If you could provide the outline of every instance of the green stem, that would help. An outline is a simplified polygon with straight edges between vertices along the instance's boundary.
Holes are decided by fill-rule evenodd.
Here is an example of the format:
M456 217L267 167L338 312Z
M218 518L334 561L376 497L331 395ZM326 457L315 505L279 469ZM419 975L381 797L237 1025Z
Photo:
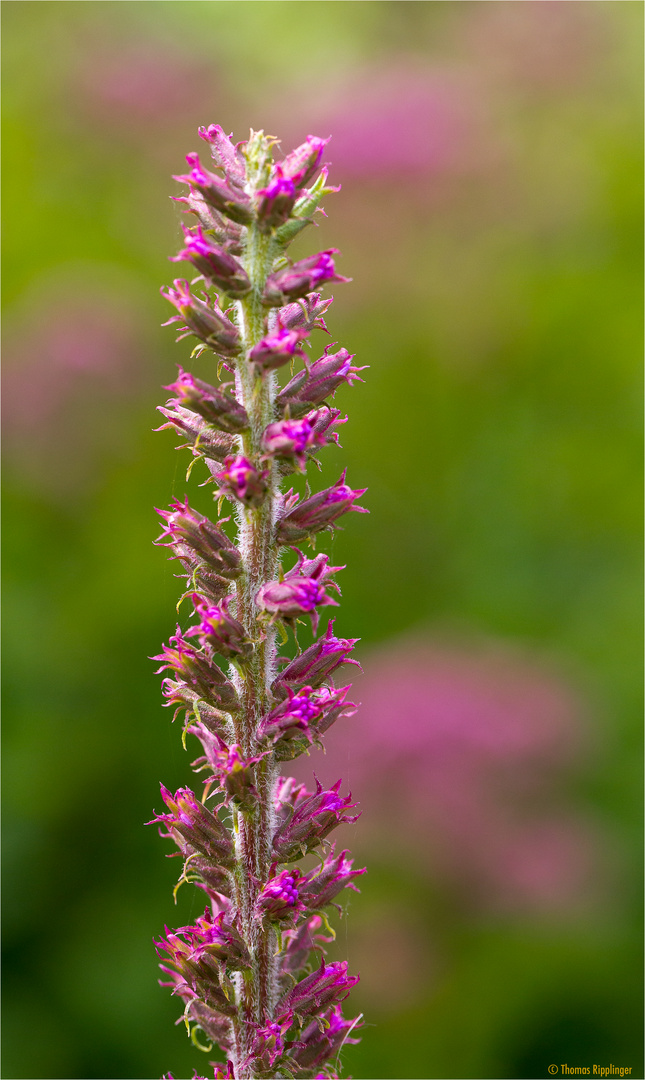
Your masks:
M271 757L266 757L256 766L256 784L260 798L256 813L236 813L236 899L240 915L240 928L253 960L252 970L238 984L238 1003L241 1022L235 1023L236 1065L248 1055L255 1024L264 1025L267 1016L272 1017L276 1003L277 981L275 952L277 945L275 932L254 918L254 908L259 888L269 878L271 862L271 844L274 827L273 802L276 768ZM271 463L268 494L260 508L239 510L239 546L245 570L237 584L237 618L243 623L248 637L257 643L243 680L237 673L234 679L244 707L235 723L235 736L247 757L257 750L256 731L258 723L269 707L268 689L275 674L275 633L270 627L261 641L255 597L261 585L275 578L277 571L277 546L273 535L277 490L277 474ZM275 255L272 239L250 225L243 263L253 286L252 291L236 305L245 351L236 368L237 395L249 415L250 427L241 440L243 454L259 465L262 432L273 419L276 380L273 374L260 378L246 358L248 352L265 334L264 318L266 311L261 302L261 295Z

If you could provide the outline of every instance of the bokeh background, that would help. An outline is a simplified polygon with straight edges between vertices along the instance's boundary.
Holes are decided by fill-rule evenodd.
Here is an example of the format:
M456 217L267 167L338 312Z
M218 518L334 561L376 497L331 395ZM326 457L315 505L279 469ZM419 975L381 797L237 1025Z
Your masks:
M357 829L340 837L370 869L346 908L335 949L364 980L352 999L367 1017L362 1044L344 1052L341 1075L359 1078L527 1078L547 1076L548 1064L626 1066L642 1077L640 927L640 617L641 67L642 4L631 2L388 2L219 2L4 2L4 556L5 564L4 879L4 1078L147 1078L209 1069L176 1020L178 1005L158 985L153 939L165 922L186 923L198 903L185 888L172 903L176 866L147 820L159 805L158 782L186 784L190 764L161 701L150 657L171 631L178 584L158 547L154 509L187 492L205 510L211 500L166 431L155 435L155 407L190 348L158 325L171 314L157 290L172 278L181 222L173 180L201 125L217 121L243 139L251 125L282 137L285 151L309 133L329 135L333 182L342 184L316 234L305 233L295 253L335 245L352 286L336 286L331 333L370 367L364 384L341 390L335 402L349 410L342 452L328 450L320 484L336 479L342 459L354 486L369 486L370 518L353 515L326 548L346 569L336 632L360 637L359 716L330 733L328 755L305 762L300 775L347 779L364 812Z

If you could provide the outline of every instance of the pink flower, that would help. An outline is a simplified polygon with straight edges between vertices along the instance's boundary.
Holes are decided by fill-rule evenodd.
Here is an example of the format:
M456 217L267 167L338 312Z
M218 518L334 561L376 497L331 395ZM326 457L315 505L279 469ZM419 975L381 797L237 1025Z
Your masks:
M442 877L445 887L462 891L471 904L513 911L565 910L584 902L597 856L597 836L573 800L554 794L574 764L581 745L581 707L574 692L562 680L539 664L495 646L477 649L442 647L413 639L375 654L353 687L363 705L351 725L341 726L326 756L316 755L309 769L295 766L296 778L307 779L312 767L325 783L342 767L361 792L366 821L359 833L366 848L377 848L382 859L414 858L418 871Z
M317 607L330 605L337 606L337 602L327 594L327 588L332 588L339 594L339 586L334 580L330 580L335 573L345 567L328 567L329 556L321 553L309 561L298 551L298 560L282 580L270 581L259 590L256 596L256 603L259 609L284 620L293 620L303 613L310 616L314 633L316 632L319 618Z
M314 533L329 529L333 530L339 517L350 511L369 513L365 508L353 504L368 489L351 489L345 482L346 469L338 481L330 487L319 492L302 502L291 491L286 494L284 502L286 512L278 521L277 531L279 539L285 544L292 544L305 538Z
M147 35L139 41L125 41L110 43L97 40L88 42L89 47L80 50L82 61L78 68L70 72L70 106L88 115L99 133L107 126L122 133L131 133L139 139L143 137L158 139L160 131L167 133L170 125L184 123L213 91L212 65L196 59L193 51L182 51L153 40Z
M461 70L411 63L408 56L400 60L395 56L388 64L355 70L314 103L306 102L310 116L312 108L318 122L333 132L330 153L341 180L348 175L373 180L396 177L407 180L430 175L458 171L473 163L477 124L482 106ZM352 103L351 110L345 106L349 97Z

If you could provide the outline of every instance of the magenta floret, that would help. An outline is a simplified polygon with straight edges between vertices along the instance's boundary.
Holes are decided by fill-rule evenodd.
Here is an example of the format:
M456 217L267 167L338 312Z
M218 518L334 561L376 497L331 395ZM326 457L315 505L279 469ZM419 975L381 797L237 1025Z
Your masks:
M329 140L309 135L303 144L299 145L296 149L286 156L280 164L281 170L284 175L290 178L297 187L301 188L314 179L321 163L325 148Z
M298 868L281 871L278 875L268 881L260 893L256 902L256 913L259 918L266 918L272 921L289 923L293 924L299 915L306 907L299 898L299 885L302 874Z
M202 804L189 788L181 788L173 795L161 784L161 794L170 812L155 816L153 822L164 823L172 834L178 833L197 851L223 865L228 866L232 865L233 844L227 830L218 817Z
M184 321L185 325L179 327L183 335L192 333L222 357L235 357L240 352L240 335L237 328L220 309L216 301L201 300L191 293L188 282L182 279L175 279L173 288L167 287L160 290L161 294L177 308L179 314L171 318L168 323Z
M274 850L283 861L290 861L299 857L303 850L309 851L317 847L328 834L340 824L355 822L359 815L347 815L347 810L354 808L357 804L351 802L351 793L344 798L338 794L342 781L338 780L331 789L324 790L320 782L316 780L317 790L298 805L291 816L276 832L273 843Z
M227 292L230 297L236 298L245 295L252 288L247 274L238 260L223 247L212 242L199 225L192 230L183 225L185 245L176 256L170 257L170 261L190 261L204 278L211 283Z
M341 349L336 353L328 353L329 346L324 355L294 376L277 397L276 402L278 408L289 408L291 415L298 416L335 394L336 390L345 382L349 385L354 381L364 382L358 373L365 367L355 367L350 363L354 356L345 349Z
M277 369L287 363L297 359L304 359L304 353L300 347L300 343L307 335L307 331L302 329L291 329L280 327L262 339L249 353L249 358L262 372Z
M268 306L280 306L307 295L321 285L328 282L346 282L350 280L336 272L333 256L338 253L338 249L329 249L301 260L268 276L263 296L263 302Z
M228 608L230 601L229 597L224 598L218 605L210 604L198 594L194 593L192 599L195 610L200 619L199 623L188 630L185 635L198 637L202 646L209 647L226 657L248 658L253 650L253 645L247 638L243 624L229 614Z
M338 606L338 602L328 595L327 588L332 588L340 594L339 584L329 578L344 567L328 567L328 555L320 554L311 560L306 559L302 553L298 551L298 559L294 567L280 580L269 582L258 591L255 600L258 608L284 620L296 620L299 615L306 614L310 616L314 633L316 632L319 618L318 607L330 605Z
M265 470L260 470L244 455L226 457L224 470L213 471L213 477L220 486L223 492L249 507L259 507L264 500L267 490L267 474Z
M351 988L359 982L359 976L347 976L347 961L336 962L326 965L323 958L319 969L299 982L282 1001L282 1007L289 1008L302 1017L324 1012L331 1004L344 1000Z
M276 696L284 697L289 687L293 689L308 683L316 687L326 680L344 662L360 667L360 663L348 656L359 639L338 639L333 634L334 619L329 619L326 634L288 664L272 685L272 691Z
M234 396L226 391L216 388L180 368L177 380L163 388L175 393L176 397L168 400L167 408L182 408L198 414L209 423L227 433L236 433L244 430L249 424L247 412Z
M289 218L296 199L296 188L293 180L284 173L280 165L276 165L271 180L266 188L259 190L256 195L257 203L256 211L258 220L264 231L269 231L281 225Z
M248 224L252 219L251 201L239 182L240 176L233 174L229 176L229 182L223 180L217 175L202 167L197 153L193 152L186 155L186 160L191 168L189 173L173 176L178 182L188 184L193 191L197 191L209 206L232 220L241 224Z
M345 482L346 469L337 482L332 486L301 502L289 492L285 500L286 511L277 523L277 534L280 541L285 544L292 544L313 534L334 527L338 518L351 510L364 513L370 512L365 508L354 505L355 501L363 495L367 489L351 489Z

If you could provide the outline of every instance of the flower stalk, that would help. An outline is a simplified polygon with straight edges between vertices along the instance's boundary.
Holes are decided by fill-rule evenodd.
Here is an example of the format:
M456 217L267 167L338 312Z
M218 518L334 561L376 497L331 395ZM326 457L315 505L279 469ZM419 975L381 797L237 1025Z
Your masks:
M339 439L331 429L346 420L328 402L339 385L359 378L346 349L310 362L305 351L313 329L327 330L323 317L331 302L316 291L328 282L347 280L336 273L332 249L293 263L285 253L291 239L311 222L322 197L331 192L320 164L327 141L311 137L281 162L273 163L275 140L253 131L248 141L235 146L218 125L199 130L211 150L215 172L203 168L196 153L187 156L191 172L175 178L190 188L182 200L200 224L184 228L184 247L172 261L188 260L199 273L198 282L177 281L162 293L177 309L182 331L200 339L194 353L210 350L233 379L217 388L181 370L162 415L209 470L218 503L233 502L238 531L234 542L223 527L229 519L212 522L183 502L161 513L165 526L161 538L183 570L197 622L172 636L160 655L167 703L185 714L185 732L199 738L203 752L193 766L208 773L201 800L189 788L161 792L168 811L156 817L185 860L180 881L193 881L210 900L203 917L157 942L172 989L185 1003L185 1020L197 1046L217 1044L228 1059L214 1074L238 1080L284 1077L336 1076L334 1061L360 1020L344 1020L340 1005L358 979L348 975L346 963L325 963L324 937L315 933L327 906L364 871L354 871L346 850L336 857L327 837L338 825L356 820L350 795L340 796L340 784L311 792L279 773L282 763L307 752L337 720L356 711L346 697L349 687L336 688L331 673L348 662L356 639L336 639L331 620L324 635L293 659L278 656L277 641L307 615L316 634L320 607L337 604L328 591L340 592L325 554L308 558L296 547L335 525L363 493L347 487L344 472L335 486L302 501L281 487L289 472L302 471L321 448ZM320 854L321 866L307 874L293 864L310 850ZM277 371L287 363L304 363L303 370L280 389ZM291 549L296 560L285 574L279 558ZM216 658L229 662L226 674Z

